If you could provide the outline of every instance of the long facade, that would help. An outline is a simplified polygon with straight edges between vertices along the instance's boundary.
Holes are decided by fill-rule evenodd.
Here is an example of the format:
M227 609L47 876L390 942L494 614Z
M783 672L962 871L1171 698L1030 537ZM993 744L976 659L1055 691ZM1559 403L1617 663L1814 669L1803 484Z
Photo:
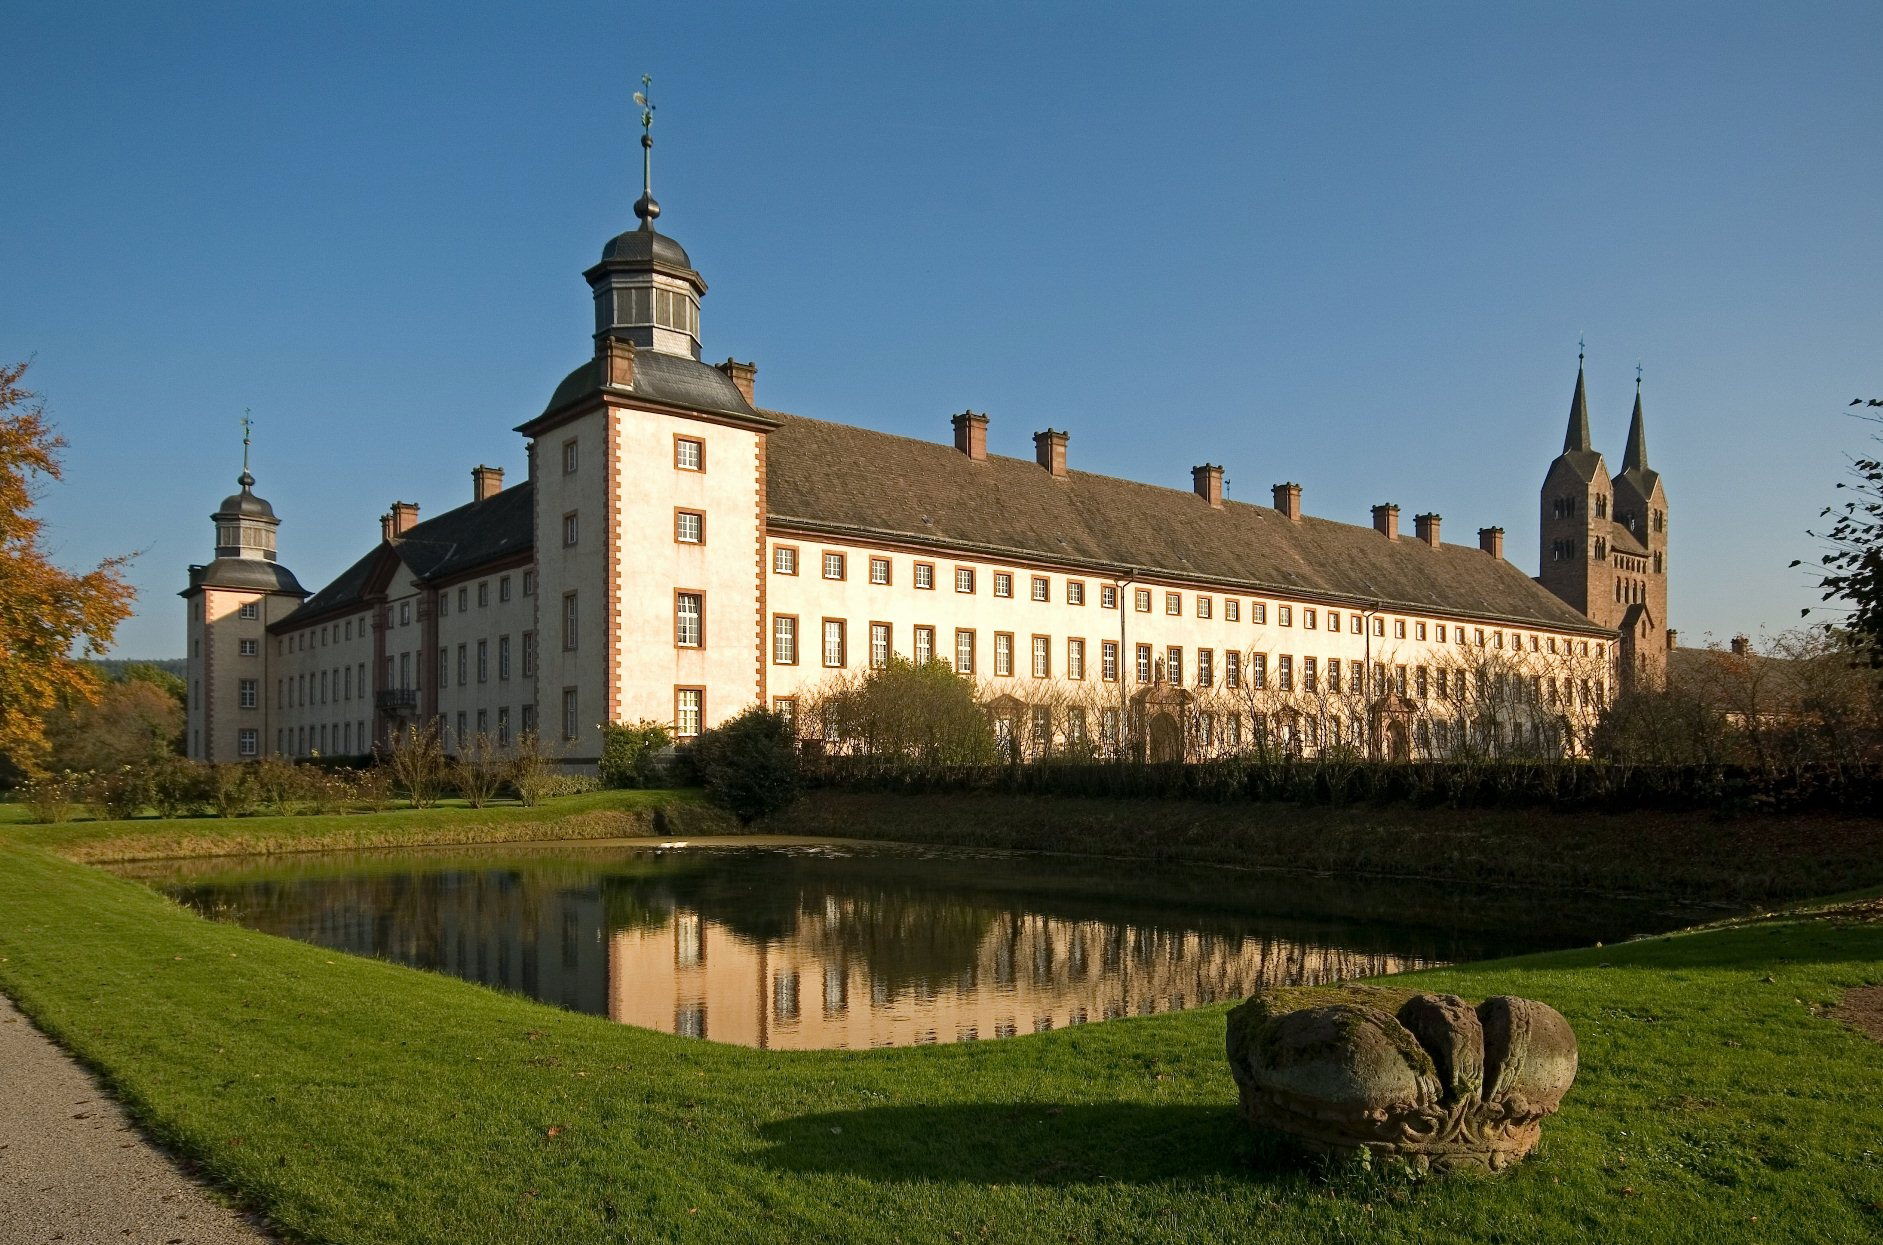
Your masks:
M685 739L756 704L803 717L833 688L895 658L944 661L981 684L1002 736L1033 753L1075 746L1194 757L1277 736L1298 747L1352 746L1385 757L1444 753L1488 729L1490 746L1568 746L1551 725L1597 711L1626 679L1657 679L1665 664L1666 496L1648 465L1638 397L1623 472L1612 479L1591 445L1580 373L1565 448L1543 484L1543 576L1533 580L1504 558L1502 529L1482 529L1474 545L1443 542L1439 515L1422 514L1403 532L1397 505L1376 506L1370 526L1307 516L1298 484L1277 484L1269 507L1224 499L1221 466L1199 464L1186 490L1075 471L1068 433L1041 429L1031 461L987 453L987 416L964 411L932 442L763 409L752 364L700 362L699 305L707 286L680 245L652 227L658 208L643 195L640 227L611 240L586 276L597 308L593 351L518 430L528 441L529 479L506 488L500 471L476 467L468 502L421 522L417 504L396 501L381 518L379 543L311 596L275 558L276 518L248 476L217 512L217 560L190 570L190 754L202 760L367 755L405 727L435 723L450 750L481 734L503 747L529 731L572 766L595 763L604 723L657 719ZM1485 722L1461 707L1496 693L1519 707Z

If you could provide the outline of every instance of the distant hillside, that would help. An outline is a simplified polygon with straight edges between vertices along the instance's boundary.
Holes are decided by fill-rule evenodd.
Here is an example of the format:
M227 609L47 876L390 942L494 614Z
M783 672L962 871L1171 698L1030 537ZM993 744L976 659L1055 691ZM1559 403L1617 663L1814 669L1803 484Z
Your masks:
M93 659L86 663L98 669L100 673L109 678L117 678L126 666L135 664L153 666L181 678L187 675L187 658L148 659L134 658L117 658L115 659Z

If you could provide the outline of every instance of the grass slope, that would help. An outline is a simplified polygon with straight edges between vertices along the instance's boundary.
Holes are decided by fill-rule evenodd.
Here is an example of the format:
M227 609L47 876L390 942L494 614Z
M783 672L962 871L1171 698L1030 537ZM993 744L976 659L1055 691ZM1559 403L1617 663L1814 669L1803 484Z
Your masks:
M1817 1013L1844 987L1883 980L1883 925L1795 919L1427 973L1419 984L1477 997L1508 991L1546 999L1569 1015L1582 1041L1583 1073L1535 1159L1503 1178L1409 1185L1352 1175L1326 1180L1254 1144L1234 1117L1219 1007L986 1043L866 1052L767 1053L679 1039L555 1010L466 983L204 921L133 882L57 857L21 827L0 828L0 984L42 1025L106 1076L148 1128L300 1239L329 1242L1148 1240L1853 1241L1883 1234L1883 1048Z

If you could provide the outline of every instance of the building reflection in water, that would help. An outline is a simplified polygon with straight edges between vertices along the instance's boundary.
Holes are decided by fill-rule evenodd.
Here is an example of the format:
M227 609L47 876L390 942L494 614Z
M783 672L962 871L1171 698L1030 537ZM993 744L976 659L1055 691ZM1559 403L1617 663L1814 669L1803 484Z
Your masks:
M1238 999L1261 987L1394 973L1492 949L1465 936L1356 920L1257 916L1195 901L1161 906L1140 887L1071 887L1040 862L1002 861L998 888L965 881L988 864L937 870L932 861L759 851L625 852L500 862L413 862L405 872L291 872L278 864L231 876L168 882L167 893L210 914L336 949L392 959L640 1027L772 1049L865 1048L998 1038ZM1030 890L1027 869L1041 871Z

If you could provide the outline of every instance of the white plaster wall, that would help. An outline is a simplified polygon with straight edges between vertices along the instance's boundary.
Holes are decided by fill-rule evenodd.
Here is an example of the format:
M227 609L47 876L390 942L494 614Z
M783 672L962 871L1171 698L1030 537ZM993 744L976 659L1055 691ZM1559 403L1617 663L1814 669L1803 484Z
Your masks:
M523 707L536 703L536 679L524 676L526 636L537 628L537 605L540 591L524 596L527 568L515 567L456 582L440 589L439 643L445 669L428 671L427 678L440 677L437 702L446 749L455 752L463 738L478 731L478 713L484 712L485 730L496 741L502 712L508 710L511 740L523 729ZM486 678L478 679L477 647L480 640L487 645ZM501 641L507 638L510 645L510 668L506 678L500 664ZM465 654L460 668L459 647ZM459 714L465 722L460 733ZM503 588L508 581L508 600Z

